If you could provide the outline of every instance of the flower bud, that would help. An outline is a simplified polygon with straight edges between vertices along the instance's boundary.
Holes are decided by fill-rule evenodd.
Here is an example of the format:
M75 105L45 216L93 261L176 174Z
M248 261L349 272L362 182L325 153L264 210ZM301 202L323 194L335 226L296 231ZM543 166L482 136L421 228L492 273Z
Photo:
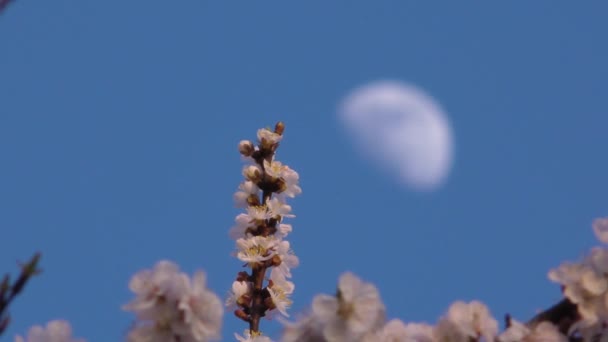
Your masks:
M243 140L239 142L238 148L239 152L244 156L247 157L251 156L255 150L255 148L252 142L248 140Z
M247 281L249 279L249 275L248 273L244 271L239 271L237 275L236 281L242 282L243 281Z
M253 194L249 196L248 196L247 200L247 204L250 206L257 206L261 205L258 195Z
M280 256L275 254L272 258L271 261L272 259L272 266L276 266L275 267L280 265L282 261L281 262L281 258Z
M235 316L241 319L246 322L249 322L250 318L249 317L243 310L239 309L234 311Z
M250 165L246 167L245 167L243 171L243 174L245 178L257 184L258 183L262 180L263 172L261 168L257 165Z
M244 295L243 295L236 300L236 304L242 307L249 307L250 304L252 299L250 295L246 294Z
M279 178L275 180L276 189L278 189L274 192L278 193L281 193L287 190L288 188L286 183L285 180Z
M281 134L276 133L264 128L259 130L257 135L260 143L260 149L271 151L275 150L282 138Z
M275 126L274 132L279 135L283 135L284 130L285 128L285 124L283 122L279 121Z

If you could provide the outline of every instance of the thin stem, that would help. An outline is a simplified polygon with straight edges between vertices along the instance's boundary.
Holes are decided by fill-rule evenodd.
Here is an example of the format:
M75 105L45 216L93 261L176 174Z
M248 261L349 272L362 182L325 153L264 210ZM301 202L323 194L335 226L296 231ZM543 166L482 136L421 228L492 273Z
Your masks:
M252 302L249 325L250 325L250 333L259 332L259 327L260 319L264 314L267 309L263 301L263 282L266 274L267 266L259 262L256 267L252 267L253 290L252 297ZM271 191L263 190L262 201L262 205L265 205L270 199L272 193ZM263 163L259 163L263 166Z
M0 335L2 335L10 320L10 318L7 312L8 307L18 294L20 294L29 280L40 272L38 268L38 263L41 257L40 253L36 253L27 264L21 265L22 269L20 274L16 281L12 284L10 284L9 275L5 276L0 284Z
M250 328L251 333L255 332L259 332L259 327L260 319L264 313L266 308L263 302L263 282L265 275L266 271L266 267L262 265L258 266L260 267L255 267L252 271L253 284L254 284L252 303L251 311Z

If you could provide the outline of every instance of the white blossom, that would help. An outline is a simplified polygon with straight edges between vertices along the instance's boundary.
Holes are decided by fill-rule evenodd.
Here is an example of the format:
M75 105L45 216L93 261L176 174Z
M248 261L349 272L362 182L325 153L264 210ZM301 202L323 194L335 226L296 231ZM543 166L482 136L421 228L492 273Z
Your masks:
M274 218L278 217L280 218L285 217L292 218L296 216L290 213L292 208L284 202L275 197L268 201L267 206L269 212L268 215L270 217L274 217Z
M277 268L273 268L270 276L271 284L268 288L269 293L276 309L282 314L287 317L289 316L287 309L291 306L292 302L290 297L293 292L295 287L294 283L287 280L282 272Z
M128 341L133 342L170 341L175 338L183 341L202 342L217 339L221 328L221 321L223 309L220 299L213 293L206 288L206 277L202 271L195 273L192 280L184 273L180 272L178 266L168 261L161 261L155 265L153 270L140 271L132 277L129 287L137 297L124 306L125 310L134 312L138 320L128 336Z
M241 213L236 216L235 221L237 224L230 228L229 235L231 238L236 240L240 238L243 238L247 236L246 232L248 228L252 227L252 219L249 215L244 213Z
M233 196L236 207L246 207L248 204L247 200L250 196L254 195L258 195L259 191L258 186L254 182L250 181L245 181L239 185L239 191L235 192L234 196Z
M257 182L261 180L264 173L264 172L260 166L255 164L251 164L244 167L242 172L245 179L253 182Z
M279 241L273 237L253 236L246 238L241 238L236 241L238 250L237 255L238 259L244 262L251 263L256 263L271 259L276 253L276 248Z
M589 256L588 254L583 262L585 264L592 268L596 273L603 274L608 274L608 249L601 247L595 247L590 250Z
M594 247L586 257L580 262L564 262L557 268L550 271L548 275L549 279L562 285L564 296L576 305L579 313L582 319L571 328L571 331L577 330L581 331L590 329L594 326L608 320L608 250L604 247ZM593 221L593 229L598 239L604 243L608 242L608 218L600 218Z
M299 185L299 174L295 171L290 168L286 165L282 169L281 177L285 183L285 190L277 195L280 197L288 197L292 198L302 193L302 191Z
M247 215L250 217L252 222L256 221L260 222L268 219L272 217L271 213L268 210L267 206L265 205L262 205L258 206L248 206L247 209Z
M267 175L273 178L281 178L283 174L283 171L286 166L281 163L282 162L276 161L270 161L264 160L263 165L264 165L264 169Z
M164 342L171 341L175 339L176 335L171 329L170 325L161 325L156 323L146 322L139 322L134 328L130 330L127 336L127 342Z
M468 342L471 339L483 338L487 341L492 341L498 332L498 322L491 316L487 307L482 303L478 301L474 301L467 303L461 301L457 301L451 305L446 316L441 319L436 329L436 333L440 341Z
M564 294L569 300L576 304L579 312L585 322L583 325L593 325L599 320L608 319L608 307L606 302L607 292L607 283L604 275L596 272L589 264L565 262L556 269L549 271L549 279L562 285Z
M502 333L498 338L498 342L568 342L568 338L559 332L556 326L549 322L545 321L538 324L532 330L522 323L512 319L511 326Z
M178 307L180 309L182 321L181 319L177 326L184 330L186 336L190 334L193 336L195 341L205 341L219 338L222 321L223 309L220 298L215 294L207 289L206 284L206 275L201 271L197 271L194 275L188 287L189 291L180 299Z
M258 130L257 135L258 139L262 145L268 145L275 144L281 141L282 137L282 135L280 135L266 128L263 128Z
M276 196L282 199L288 197L292 198L300 194L302 191L299 185L299 174L288 166L277 161L264 161L264 168L267 175L274 178L278 178L282 179L285 184L285 189Z
M237 341L242 342L272 342L272 341L269 337L257 334L252 336L252 335L249 329L247 329L246 331L245 329L243 336L240 335L235 333L234 335L237 340Z
M323 335L326 340L331 342L336 341L356 341L360 339L365 335L377 329L384 323L385 313L385 309L376 287L369 283L365 283L348 271L342 275L339 280L338 292L336 297L327 295L317 295L313 301L312 309L316 319L324 324L323 331Z
M242 304L248 304L250 301L251 292L252 288L252 283L247 281L237 281L239 280L233 282L232 286L232 290L231 290L227 299L225 305L230 308L234 308Z
M405 325L405 332L404 330L405 339L401 341L416 342L434 342L434 327L428 324L422 323L409 323ZM397 341L396 339L392 340L390 339L393 333L394 333L398 330L397 323L395 323L391 326L391 322L388 323L383 330L383 332L388 340L389 341ZM391 321L395 322L395 320Z
M277 236L282 239L283 238L285 238L288 234L292 232L293 228L292 229L292 225L288 224L287 224L282 223L278 224Z
M77 339L72 337L72 330L69 322L62 320L54 320L47 323L46 327L38 326L34 326L29 329L26 337L18 336L15 337L15 342L84 342L84 339Z
M598 218L593 221L592 227L595 234L598 239L599 240L604 243L608 243L608 217L604 218Z
M159 317L165 317L170 320L175 313L175 303L187 292L187 284L183 276L179 273L179 269L177 265L169 261L164 260L157 263L153 270L144 270L137 273L133 276L129 284L129 288L136 294L137 297L123 307L125 310L134 312L138 318L143 320L150 319L155 319Z
M309 314L300 317L294 322L289 322L283 321L284 325L283 333L281 338L281 342L325 342L327 341L323 335L324 323L320 321L318 317L313 314Z
M297 267L299 264L299 258L294 254L290 247L289 241L285 240L281 240L277 247L277 253L282 263L275 268L282 273L286 277L291 277L291 269Z
M412 323L406 324L398 319L393 319L387 323L378 331L368 335L363 340L363 342L435 342L434 335L434 331L432 326L424 323Z

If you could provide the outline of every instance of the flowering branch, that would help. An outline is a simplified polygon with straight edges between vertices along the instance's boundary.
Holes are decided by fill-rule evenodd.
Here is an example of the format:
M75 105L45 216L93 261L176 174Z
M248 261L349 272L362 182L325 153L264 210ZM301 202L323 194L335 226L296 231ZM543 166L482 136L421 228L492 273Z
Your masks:
M286 204L286 197L292 198L301 193L298 183L299 175L289 167L275 160L275 154L283 135L285 125L279 121L273 130L265 129L258 130L258 145L256 146L250 141L244 140L239 143L239 152L249 163L243 170L244 179L234 197L236 205L246 208L246 213L239 214L236 218L237 225L231 229L230 236L236 240L237 250L236 257L251 269L250 273L242 271L238 273L225 305L235 308L235 315L249 324L248 336L260 336L260 319L275 309L288 317L286 310L291 304L289 297L293 292L295 285L286 279L291 278L291 268L298 266L298 258L291 252L289 242L284 239L292 229L291 225L282 223L284 218L293 217L290 206ZM270 278L265 286L266 273L271 267Z

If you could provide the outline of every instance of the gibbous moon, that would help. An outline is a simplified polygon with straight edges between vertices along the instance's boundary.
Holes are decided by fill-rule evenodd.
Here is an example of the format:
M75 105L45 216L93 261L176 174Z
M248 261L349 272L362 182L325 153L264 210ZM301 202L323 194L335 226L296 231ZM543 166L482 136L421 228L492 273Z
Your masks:
M387 171L401 183L412 189L422 191L433 191L444 183L449 173L453 158L453 139L450 125L446 115L437 102L422 90L412 85L394 81L378 81L357 88L344 99L339 110L339 116L352 134L357 148L363 156Z

